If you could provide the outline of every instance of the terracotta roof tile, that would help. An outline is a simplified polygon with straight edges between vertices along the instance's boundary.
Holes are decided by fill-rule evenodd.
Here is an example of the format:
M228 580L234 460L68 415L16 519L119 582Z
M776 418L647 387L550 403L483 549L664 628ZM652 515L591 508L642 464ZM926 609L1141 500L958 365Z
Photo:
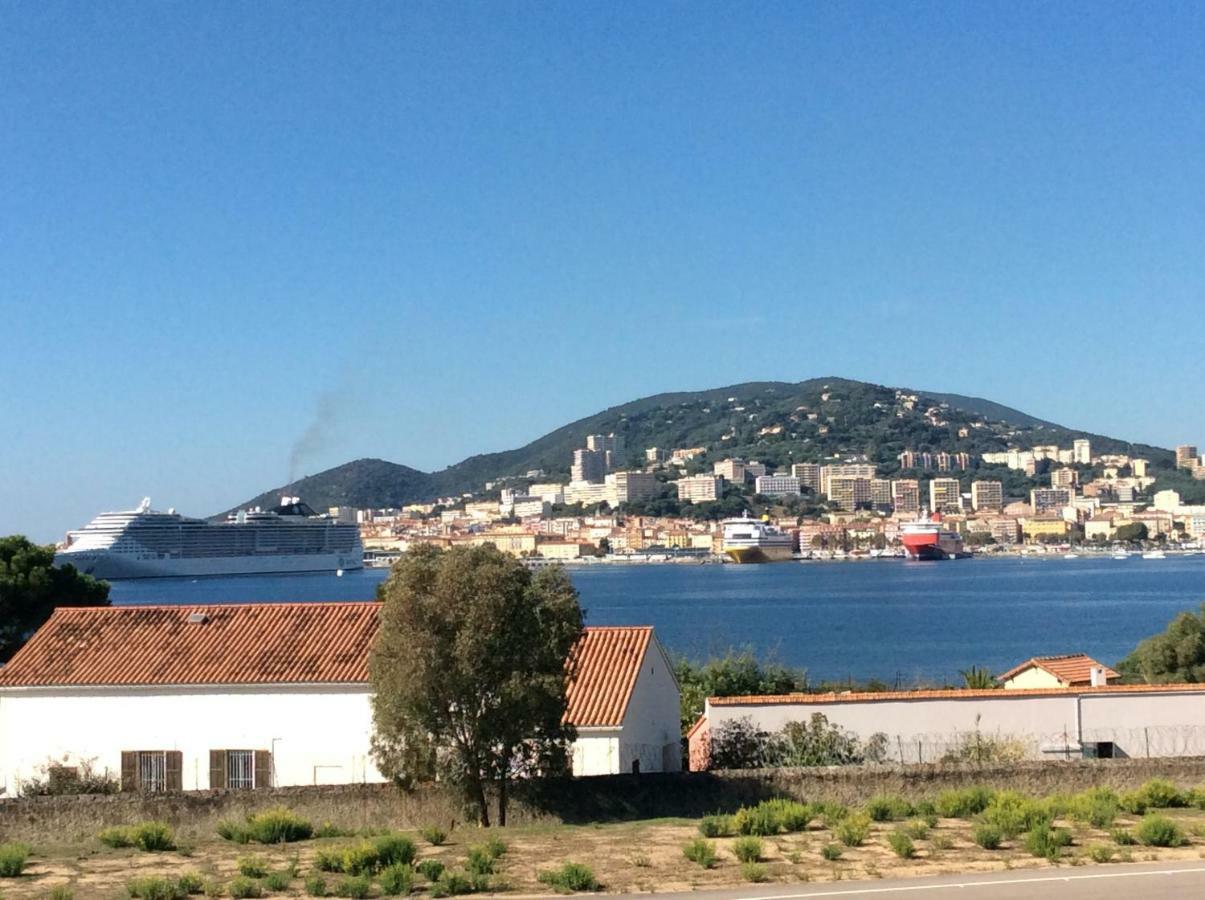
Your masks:
M998 676L998 680L1005 681L1032 667L1040 668L1057 678L1067 686L1086 686L1091 684L1091 670L1095 667L1105 668L1106 679L1114 679L1121 676L1116 672L1083 653L1052 656L1034 657Z
M568 688L568 704L565 719L579 727L612 727L621 725L639 674L646 652L653 639L653 629L649 627L602 627L586 629L574 650L578 672Z

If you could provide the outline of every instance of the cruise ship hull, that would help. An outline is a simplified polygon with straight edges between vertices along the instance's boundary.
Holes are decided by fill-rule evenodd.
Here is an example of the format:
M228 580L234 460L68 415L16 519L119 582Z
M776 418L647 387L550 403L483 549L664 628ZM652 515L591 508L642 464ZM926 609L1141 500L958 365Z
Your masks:
M725 547L724 551L734 562L742 564L787 561L793 559L793 552L791 546L759 546L737 547Z
M338 553L287 554L216 557L166 558L156 554L110 553L99 551L72 552L68 550L56 554L55 565L70 564L83 573L105 580L148 578L227 576L241 575L317 573L359 569L363 567L362 555L354 552Z

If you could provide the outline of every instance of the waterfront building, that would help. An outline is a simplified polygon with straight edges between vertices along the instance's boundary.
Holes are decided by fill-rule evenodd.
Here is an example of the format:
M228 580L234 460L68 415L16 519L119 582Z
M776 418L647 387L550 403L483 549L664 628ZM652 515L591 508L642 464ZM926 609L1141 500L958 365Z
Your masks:
M871 499L871 504L877 509L885 509L891 507L893 503L892 492L892 483L889 479L881 478L873 478L870 483Z
M683 477L672 483L676 488L679 500L685 502L701 502L717 500L722 494L724 481L722 477L713 475L700 474L700 475Z
M829 478L827 495L830 502L840 510L851 511L869 506L872 502L871 477L841 475Z
M1007 546L1019 543L1021 534L1018 520L1014 517L1000 516L988 520L990 534L996 543Z
M800 496L800 482L798 478L788 475L775 474L777 475L760 475L755 480L755 493L768 497Z
M1034 657L997 676L997 680L1005 690L1032 689L1100 687L1120 678L1118 673L1085 654L1080 653L1051 656Z
M1003 495L1002 482L994 480L973 481L971 488L971 503L973 511L1000 511L1003 506Z
M892 504L896 514L912 516L919 514L920 510L920 482L916 479L898 479L891 482Z
M934 478L929 483L929 490L930 510L934 512L961 512L961 492L959 479L953 478Z
M1036 541L1049 537L1064 539L1069 535L1070 523L1060 516L1054 515L1047 516L1035 516L1026 518L1022 525L1022 533L1027 540Z
M876 471L874 465L868 464L843 464L822 466L820 470L820 492L831 497L830 480L835 477L850 478L860 478L868 481L876 476Z
M1035 514L1040 516L1045 513L1058 511L1072 504L1073 492L1067 488L1052 487L1050 488L1033 488L1030 493L1031 505Z

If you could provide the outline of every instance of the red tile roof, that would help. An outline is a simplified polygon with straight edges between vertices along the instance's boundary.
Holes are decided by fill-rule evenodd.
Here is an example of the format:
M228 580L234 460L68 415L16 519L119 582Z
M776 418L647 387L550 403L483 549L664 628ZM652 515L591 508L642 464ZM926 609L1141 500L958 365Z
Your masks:
M1072 686L1087 686L1091 684L1091 670L1096 667L1104 668L1106 679L1114 679L1120 677L1118 673L1083 653L1052 656L1034 657L998 676L1000 682L1006 681L1032 667L1040 668L1052 675L1065 685Z
M708 703L712 706L779 705L811 705L856 702L885 702L907 700L962 700L985 699L1013 700L1029 697L1057 697L1082 695L1124 693L1174 693L1205 692L1205 683L1184 684L1140 684L1108 685L1094 688L1087 686L1017 689L949 689L906 691L860 692L811 694L751 695L708 698Z
M586 629L574 650L578 673L568 687L568 704L565 719L579 727L613 727L621 725L647 651L654 639L652 627L602 627Z
M318 684L368 684L368 657L378 624L378 603L371 602L81 608L58 608L48 621L0 671L0 687ZM568 687L567 720L580 727L615 727L621 725L648 648L655 643L652 627L587 627L574 650L578 673Z

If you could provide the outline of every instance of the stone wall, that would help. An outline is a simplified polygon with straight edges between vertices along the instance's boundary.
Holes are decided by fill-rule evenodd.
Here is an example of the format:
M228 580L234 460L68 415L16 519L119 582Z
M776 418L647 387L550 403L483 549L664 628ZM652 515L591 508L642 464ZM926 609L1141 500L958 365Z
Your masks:
M1205 758L1028 762L983 767L938 765L886 766L613 776L523 785L511 802L510 825L544 821L577 823L671 816L696 817L779 795L856 804L877 793L897 793L916 800L950 788L983 785L1041 795L1106 785L1122 790L1136 787L1153 777L1167 778L1182 787L1205 785ZM210 838L222 819L241 819L249 813L279 805L288 806L317 825L327 822L349 829L388 827L406 829L435 823L445 827L466 819L456 794L438 785L406 792L387 784L282 788L251 792L222 791L153 796L121 795L78 797L46 797L0 800L0 840L69 843L90 839L103 827L152 820L168 822L183 839Z

